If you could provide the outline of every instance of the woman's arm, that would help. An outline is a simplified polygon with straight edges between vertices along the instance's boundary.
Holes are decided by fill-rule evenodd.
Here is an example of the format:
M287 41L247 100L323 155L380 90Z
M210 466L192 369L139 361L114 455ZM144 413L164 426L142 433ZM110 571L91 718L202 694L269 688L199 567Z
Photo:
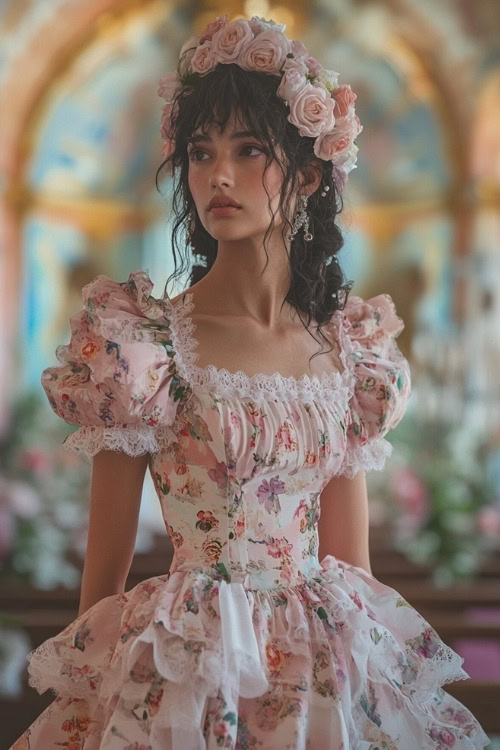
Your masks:
M100 599L123 591L134 553L143 483L149 459L149 453L135 458L124 453L111 450L103 450L94 457L93 461L90 502L88 538L81 587L79 614L81 615Z
M369 552L369 522L368 501L365 471L361 470L351 479L341 476L335 476L330 480L321 493L321 507L318 525L319 539L319 561L326 555L330 554L353 565L361 567L372 575Z

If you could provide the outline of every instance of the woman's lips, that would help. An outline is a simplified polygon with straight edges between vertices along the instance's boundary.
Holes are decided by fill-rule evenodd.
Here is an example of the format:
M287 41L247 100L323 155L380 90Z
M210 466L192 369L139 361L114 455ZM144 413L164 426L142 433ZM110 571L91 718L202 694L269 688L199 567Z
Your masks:
M215 206L210 209L211 213L217 216L229 216L240 210L241 208L230 205L226 205L224 206Z

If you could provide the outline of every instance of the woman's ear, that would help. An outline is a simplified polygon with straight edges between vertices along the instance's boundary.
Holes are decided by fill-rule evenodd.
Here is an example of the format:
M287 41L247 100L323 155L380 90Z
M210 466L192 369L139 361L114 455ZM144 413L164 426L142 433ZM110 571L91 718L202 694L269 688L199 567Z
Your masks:
M303 178L301 182L300 193L310 196L317 190L321 182L323 175L323 170L319 162L313 161L310 165L303 170Z

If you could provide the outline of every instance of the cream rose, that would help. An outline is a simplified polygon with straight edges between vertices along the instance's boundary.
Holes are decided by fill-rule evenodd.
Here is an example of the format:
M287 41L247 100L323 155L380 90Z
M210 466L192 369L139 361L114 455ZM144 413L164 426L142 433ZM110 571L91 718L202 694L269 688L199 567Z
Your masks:
M212 48L218 62L227 63L236 62L243 48L253 40L253 35L247 20L239 19L218 30L212 38Z
M253 16L249 22L250 27L255 35L256 34L266 31L273 30L278 30L282 32L286 31L286 24L279 24L272 20L267 20L262 17Z
M255 70L272 74L279 74L282 66L290 49L290 45L289 41L281 31L275 30L271 30L262 32L252 41L243 48L237 62L239 66L245 70Z
M200 42L200 37L196 36L191 36L182 46L179 56L179 73L181 77L185 76L188 72L192 58Z
M331 93L337 88L338 84L338 79L339 75L336 71L324 69L318 74L318 82L324 85L328 92Z
M205 75L213 70L217 63L216 57L213 51L212 44L210 41L206 41L197 48L191 60L191 70L195 73L202 75Z
M300 136L316 137L325 132L333 130L335 123L335 118L333 113L335 102L325 89L307 83L303 89L298 93L290 103L290 113L287 119L298 128Z

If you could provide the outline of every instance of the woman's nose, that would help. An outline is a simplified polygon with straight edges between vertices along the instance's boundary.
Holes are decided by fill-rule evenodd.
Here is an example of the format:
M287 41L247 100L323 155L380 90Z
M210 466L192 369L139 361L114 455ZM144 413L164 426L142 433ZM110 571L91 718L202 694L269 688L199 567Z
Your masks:
M230 186L234 184L234 177L229 158L219 155L214 161L210 177L212 187L225 186Z

